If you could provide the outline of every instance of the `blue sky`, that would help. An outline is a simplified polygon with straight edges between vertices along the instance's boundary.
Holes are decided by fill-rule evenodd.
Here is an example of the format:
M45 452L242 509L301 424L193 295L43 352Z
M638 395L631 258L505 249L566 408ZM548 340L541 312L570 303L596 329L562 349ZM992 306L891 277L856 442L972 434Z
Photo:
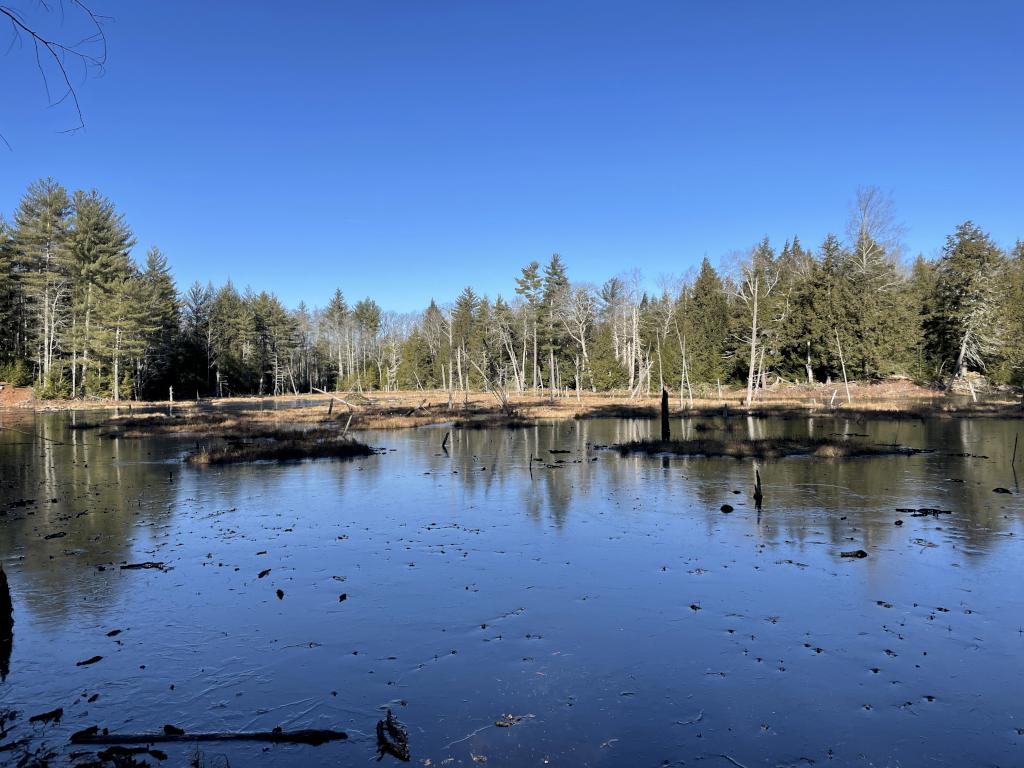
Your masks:
M842 231L857 186L876 185L892 193L911 253L934 254L958 222L971 217L1006 247L1024 235L1024 69L1018 56L1024 5L1018 2L559 2L421 2L132 2L93 0L95 9L111 16L107 73L79 87L87 129L71 136L57 132L76 123L68 107L49 108L27 51L16 49L0 60L0 129L14 150L0 150L0 211L10 215L29 181L50 174L70 188L95 187L115 201L137 234L140 256L151 243L165 250L182 287L196 279L276 291L287 304L324 305L336 286L352 299L372 295L387 309L421 308L431 296L448 301L467 283L488 294L510 294L520 266L561 252L574 280L596 281L638 267L652 286L660 275L684 273L706 254L715 262L768 234L777 244L794 233L815 247L829 230Z

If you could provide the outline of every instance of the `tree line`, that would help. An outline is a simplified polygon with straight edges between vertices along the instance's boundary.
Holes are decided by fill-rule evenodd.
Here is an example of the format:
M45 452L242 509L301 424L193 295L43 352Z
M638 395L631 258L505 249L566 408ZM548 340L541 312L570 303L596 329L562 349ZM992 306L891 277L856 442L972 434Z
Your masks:
M386 312L370 297L351 304L339 287L324 308L286 307L273 293L196 283L181 292L174 283L166 256L153 246L139 265L132 257L136 237L113 203L95 190L70 192L50 178L31 184L11 218L0 220L0 380L34 386L40 398L164 399L172 386L181 397L361 390L443 389L453 403L471 391L487 390L503 400L512 392L580 393L623 389L635 397L667 388L689 398L712 395L722 386L741 384L750 403L769 385L904 377L948 387L973 371L1000 385L1024 385L1024 243L1006 252L970 220L955 228L937 258L904 261L890 200L872 187L858 192L844 236L828 235L816 249L806 249L796 235L777 249L766 238L717 271L706 257L694 274L645 291L636 274L612 277L599 286L572 282L559 254L522 266L507 296L486 297L467 285L450 304L431 303L419 313Z

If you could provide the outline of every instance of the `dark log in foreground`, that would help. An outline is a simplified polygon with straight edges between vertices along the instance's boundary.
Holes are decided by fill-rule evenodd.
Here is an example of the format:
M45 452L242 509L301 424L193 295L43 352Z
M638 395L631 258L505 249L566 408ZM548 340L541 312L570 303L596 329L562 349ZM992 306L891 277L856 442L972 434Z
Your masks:
M138 744L222 741L249 741L298 744L317 746L334 741L348 740L347 733L339 731L316 729L285 731L279 728L266 732L187 733L175 728L165 728L164 732L149 734L112 734L101 732L96 726L73 734L69 742L76 744Z
M668 454L682 456L725 457L767 459L789 456L811 456L819 458L846 458L867 456L913 455L930 452L896 445L878 445L826 438L767 438L755 440L699 438L691 440L677 440L659 441L651 440L635 441L612 446L620 455L639 454L651 455Z
M5 681L9 671L9 665L13 644L13 605L8 582L5 571L0 566L0 681Z
M0 565L0 637L12 634L13 629L13 606L7 577L4 569Z

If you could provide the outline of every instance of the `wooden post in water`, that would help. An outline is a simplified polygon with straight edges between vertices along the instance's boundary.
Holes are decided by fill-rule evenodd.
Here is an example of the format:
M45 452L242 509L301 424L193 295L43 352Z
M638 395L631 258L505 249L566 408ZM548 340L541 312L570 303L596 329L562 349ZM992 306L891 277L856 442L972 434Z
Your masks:
M669 397L667 389L663 388L661 399L661 439L666 442L670 440L669 404Z
M760 508L763 500L762 486L759 472L755 467L755 475L754 496L755 504L758 509Z

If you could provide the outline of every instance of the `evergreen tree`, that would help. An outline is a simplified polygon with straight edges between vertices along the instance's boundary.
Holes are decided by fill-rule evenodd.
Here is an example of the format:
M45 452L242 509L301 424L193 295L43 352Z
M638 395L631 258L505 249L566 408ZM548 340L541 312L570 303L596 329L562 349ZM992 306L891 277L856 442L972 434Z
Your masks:
M17 385L23 385L31 382L31 375L24 375L29 371L25 359L28 352L26 345L26 323L25 308L21 280L21 275L16 257L16 250L13 231L4 218L0 215L0 380L10 381L17 378Z
M334 352L333 356L336 362L336 371L335 390L340 392L346 373L345 361L349 338L350 311L341 289L337 288L324 313L329 338Z
M516 293L524 298L526 305L526 310L524 314L524 322L522 366L526 370L527 348L528 344L532 341L532 365L530 366L532 386L535 390L540 384L540 372L538 339L541 308L541 302L543 281L540 275L540 267L539 262L533 261L528 265L522 268L520 278L516 278Z
M1018 240L1011 252L1002 286L1000 315L1004 318L1005 328L1004 343L1000 355L1001 368L999 377L1002 382L1024 387L1024 242Z
M68 342L71 347L71 395L89 394L95 389L109 390L109 382L102 382L93 359L93 353L102 331L95 307L104 300L104 295L118 286L131 272L129 252L136 242L129 228L110 200L93 190L89 192L76 191L71 198L71 214L66 246L72 283L70 329Z
M136 375L138 390L146 397L162 398L174 381L170 373L179 345L180 321L180 306L177 292L166 256L153 246L147 253L146 267L141 276L141 292L144 305L147 309L147 327L142 340L144 349L137 361Z
M689 310L686 314L687 342L691 380L707 384L714 384L725 378L724 357L728 335L728 300L722 281L706 256L702 261L699 273L692 286Z
M560 255L555 253L544 270L541 300L542 335L544 340L543 351L548 362L548 385L553 393L560 385L558 370L558 364L563 359L565 334L558 317L569 290L569 282L564 264L561 259Z
M204 286L197 281L193 283L181 298L182 314L178 369L180 373L178 380L184 392L211 393L211 374L214 359L213 338L211 319L215 292L211 284Z
M44 396L69 393L58 382L61 372L61 341L66 329L71 292L71 277L67 252L67 235L70 200L64 188L50 177L30 185L15 214L15 248L30 320L26 342L33 347L38 382Z
M118 401L125 397L130 398L139 395L133 364L145 353L145 339L155 328L147 307L145 285L137 269L130 263L124 274L115 278L104 286L96 305L96 320L93 342L95 357L90 370L95 376L94 388Z
M998 350L1005 318L999 314L999 288L1005 265L1005 257L988 235L968 220L958 226L954 234L948 237L944 251L937 265L938 276L933 327L936 353L949 377L946 386L948 391L956 378L971 368L983 370L987 361Z

